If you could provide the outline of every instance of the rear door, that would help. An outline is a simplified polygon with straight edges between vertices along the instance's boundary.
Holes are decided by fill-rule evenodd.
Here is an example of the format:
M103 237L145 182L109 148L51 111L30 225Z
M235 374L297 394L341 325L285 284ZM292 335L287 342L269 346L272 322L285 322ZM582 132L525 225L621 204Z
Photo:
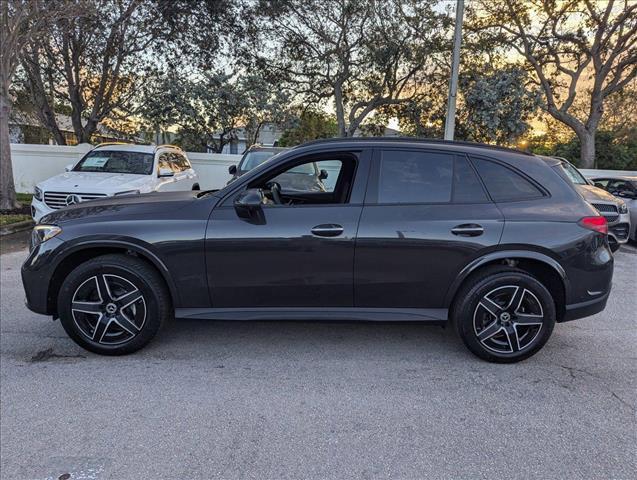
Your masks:
M473 167L465 156L438 150L386 148L375 150L368 191L359 226L354 270L355 282L355 307L414 308L444 308L444 298L449 286L460 270L481 252L498 244L503 230L503 217L496 205L491 202Z

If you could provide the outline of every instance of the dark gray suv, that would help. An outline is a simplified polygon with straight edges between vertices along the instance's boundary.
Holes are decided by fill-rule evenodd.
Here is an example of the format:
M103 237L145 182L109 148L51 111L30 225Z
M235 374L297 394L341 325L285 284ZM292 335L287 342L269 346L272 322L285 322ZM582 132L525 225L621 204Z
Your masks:
M33 231L31 251L21 270L29 309L58 318L71 338L86 349L103 354L126 354L145 346L170 317L227 320L318 320L451 322L466 346L483 360L513 363L533 355L548 341L555 324L602 312L610 292L614 260L608 246L606 219L579 195L567 175L536 156L506 149L454 142L383 138L317 141L291 149L260 165L219 191L152 194L98 200L65 208L45 217ZM281 189L279 178L310 163L330 174L324 191Z

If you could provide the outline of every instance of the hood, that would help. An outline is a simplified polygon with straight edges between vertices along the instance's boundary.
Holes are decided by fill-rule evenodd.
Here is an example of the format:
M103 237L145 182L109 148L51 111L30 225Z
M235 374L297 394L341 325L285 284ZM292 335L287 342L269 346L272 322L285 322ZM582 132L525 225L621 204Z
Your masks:
M622 203L618 199L608 192L600 188L590 185L581 185L577 184L579 185L575 185L579 193L583 196L585 200L589 202L596 201L602 201L611 202L615 204Z
M41 218L40 223L49 223L62 224L72 221L86 221L95 222L116 220L128 216L165 216L173 211L181 209L197 199L198 191L181 191L177 192L154 192L147 194L137 194L109 197L102 199L88 201L60 209Z
M99 172L66 172L50 178L38 184L38 187L45 191L53 191L75 193L102 193L111 194L122 191L138 189L147 184L149 175L130 174Z

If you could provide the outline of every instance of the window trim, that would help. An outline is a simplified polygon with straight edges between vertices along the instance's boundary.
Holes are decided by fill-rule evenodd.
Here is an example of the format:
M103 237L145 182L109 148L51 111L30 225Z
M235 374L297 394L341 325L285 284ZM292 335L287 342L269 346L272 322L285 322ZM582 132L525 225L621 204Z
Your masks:
M550 192L527 174L505 162L494 158L482 155L468 154L467 156L471 164L472 164L486 191L488 196L492 202L497 204L533 201L541 199L550 198ZM522 178L530 183L539 191L540 195L521 199L509 199L495 200L492 196L484 180L477 167L474 163L474 159L488 161L499 165L522 177Z

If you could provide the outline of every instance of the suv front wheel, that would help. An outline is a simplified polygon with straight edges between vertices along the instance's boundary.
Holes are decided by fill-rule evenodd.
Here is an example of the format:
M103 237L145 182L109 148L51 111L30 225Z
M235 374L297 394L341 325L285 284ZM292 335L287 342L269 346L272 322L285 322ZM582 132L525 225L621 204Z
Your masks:
M469 280L457 295L453 310L453 320L459 335L469 350L479 357L488 361L500 363L511 363L523 360L537 353L549 339L555 324L556 312L554 300L545 286L534 277L521 270L507 267L489 267Z
M134 352L149 343L158 331L162 323L170 316L171 304L169 295L163 279L154 268L141 259L129 255L109 254L92 259L78 266L64 280L58 295L58 311L63 328L74 341L87 350L103 355L120 355Z

